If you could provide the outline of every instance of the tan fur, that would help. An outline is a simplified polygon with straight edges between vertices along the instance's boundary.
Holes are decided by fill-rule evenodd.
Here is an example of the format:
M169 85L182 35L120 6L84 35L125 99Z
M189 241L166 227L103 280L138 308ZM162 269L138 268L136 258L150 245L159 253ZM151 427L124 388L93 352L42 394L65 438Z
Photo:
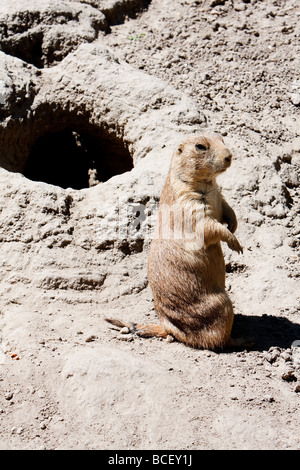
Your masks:
M174 153L167 178L161 195L157 225L154 238L151 243L148 264L148 278L153 293L155 309L160 321L160 325L127 325L118 321L123 326L127 326L141 336L157 336L165 338L169 335L192 347L212 349L236 346L247 347L243 339L232 340L231 335L233 320L233 309L231 301L225 290L225 265L220 241L227 243L229 248L240 253L242 248L234 234L237 227L237 220L234 212L222 196L216 182L216 176L230 167L232 155L225 145L222 138L216 135L208 136L191 136L180 144Z

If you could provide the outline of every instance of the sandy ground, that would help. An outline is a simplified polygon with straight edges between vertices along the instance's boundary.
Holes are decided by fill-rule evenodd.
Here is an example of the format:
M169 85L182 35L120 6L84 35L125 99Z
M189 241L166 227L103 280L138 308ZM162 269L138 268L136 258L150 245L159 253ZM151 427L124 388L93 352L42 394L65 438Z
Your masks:
M101 296L97 290L38 289L18 280L2 284L1 304L0 395L0 449L300 449L300 347L299 276L297 261L299 242L299 196L298 192L300 137L299 98L300 10L297 0L233 1L152 0L148 8L135 19L128 19L97 40L114 51L120 60L161 79L190 95L204 111L210 128L221 133L234 155L230 178L219 181L236 212L239 220L238 237L244 247L244 256L224 251L227 267L227 287L235 306L234 333L255 337L255 344L250 351L215 352L195 350L178 343L120 335L103 321L104 316L116 316L134 321L155 320L152 295L146 281L147 249L119 260L120 289L108 290ZM106 263L117 264L113 250L106 250ZM129 289L122 288L121 281L128 278L132 279ZM64 251L64 257L72 257L72 245Z

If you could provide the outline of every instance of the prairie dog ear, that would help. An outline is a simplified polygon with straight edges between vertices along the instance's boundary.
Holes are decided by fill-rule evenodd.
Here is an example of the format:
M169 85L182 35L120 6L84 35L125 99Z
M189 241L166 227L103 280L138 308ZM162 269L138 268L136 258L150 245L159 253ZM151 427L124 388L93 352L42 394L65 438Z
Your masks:
M182 153L183 149L183 148L182 144L180 144L177 149L178 154L179 153Z

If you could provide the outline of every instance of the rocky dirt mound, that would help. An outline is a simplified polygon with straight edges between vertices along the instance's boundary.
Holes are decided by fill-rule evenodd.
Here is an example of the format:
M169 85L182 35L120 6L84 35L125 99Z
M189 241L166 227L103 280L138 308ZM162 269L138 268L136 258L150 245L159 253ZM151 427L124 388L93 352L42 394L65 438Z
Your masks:
M235 1L137 0L33 1L2 1L0 9L0 213L1 269L0 344L0 448L11 449L299 449L300 350L299 275L297 263L299 244L300 83L299 72L299 7L296 0ZM175 145L188 133L212 131L221 133L234 155L232 167L218 181L239 219L238 237L245 249L242 256L224 249L227 274L227 288L235 305L234 335L254 336L255 344L251 350L218 353L190 349L181 344L121 335L106 325L103 317L112 316L135 321L157 321L147 280L147 256L161 190Z

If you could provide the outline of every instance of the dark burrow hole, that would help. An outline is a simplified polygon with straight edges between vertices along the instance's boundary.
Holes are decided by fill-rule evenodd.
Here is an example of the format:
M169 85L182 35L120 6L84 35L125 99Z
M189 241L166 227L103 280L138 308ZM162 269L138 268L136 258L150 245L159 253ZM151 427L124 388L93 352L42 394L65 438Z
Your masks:
M67 129L55 132L49 132L38 138L32 147L23 173L27 178L36 181L40 181L65 188L82 189L94 186L100 182L104 182L116 175L129 171L133 168L133 163L132 158L127 148L121 140L116 138L111 140L106 138L101 138L82 132Z
M43 44L43 36L42 32L39 32L35 34L30 34L27 36L23 37L19 40L14 40L11 38L8 40L2 40L0 49L5 53L11 55L33 65L38 68L43 68L45 64L43 60L43 52L42 48Z

